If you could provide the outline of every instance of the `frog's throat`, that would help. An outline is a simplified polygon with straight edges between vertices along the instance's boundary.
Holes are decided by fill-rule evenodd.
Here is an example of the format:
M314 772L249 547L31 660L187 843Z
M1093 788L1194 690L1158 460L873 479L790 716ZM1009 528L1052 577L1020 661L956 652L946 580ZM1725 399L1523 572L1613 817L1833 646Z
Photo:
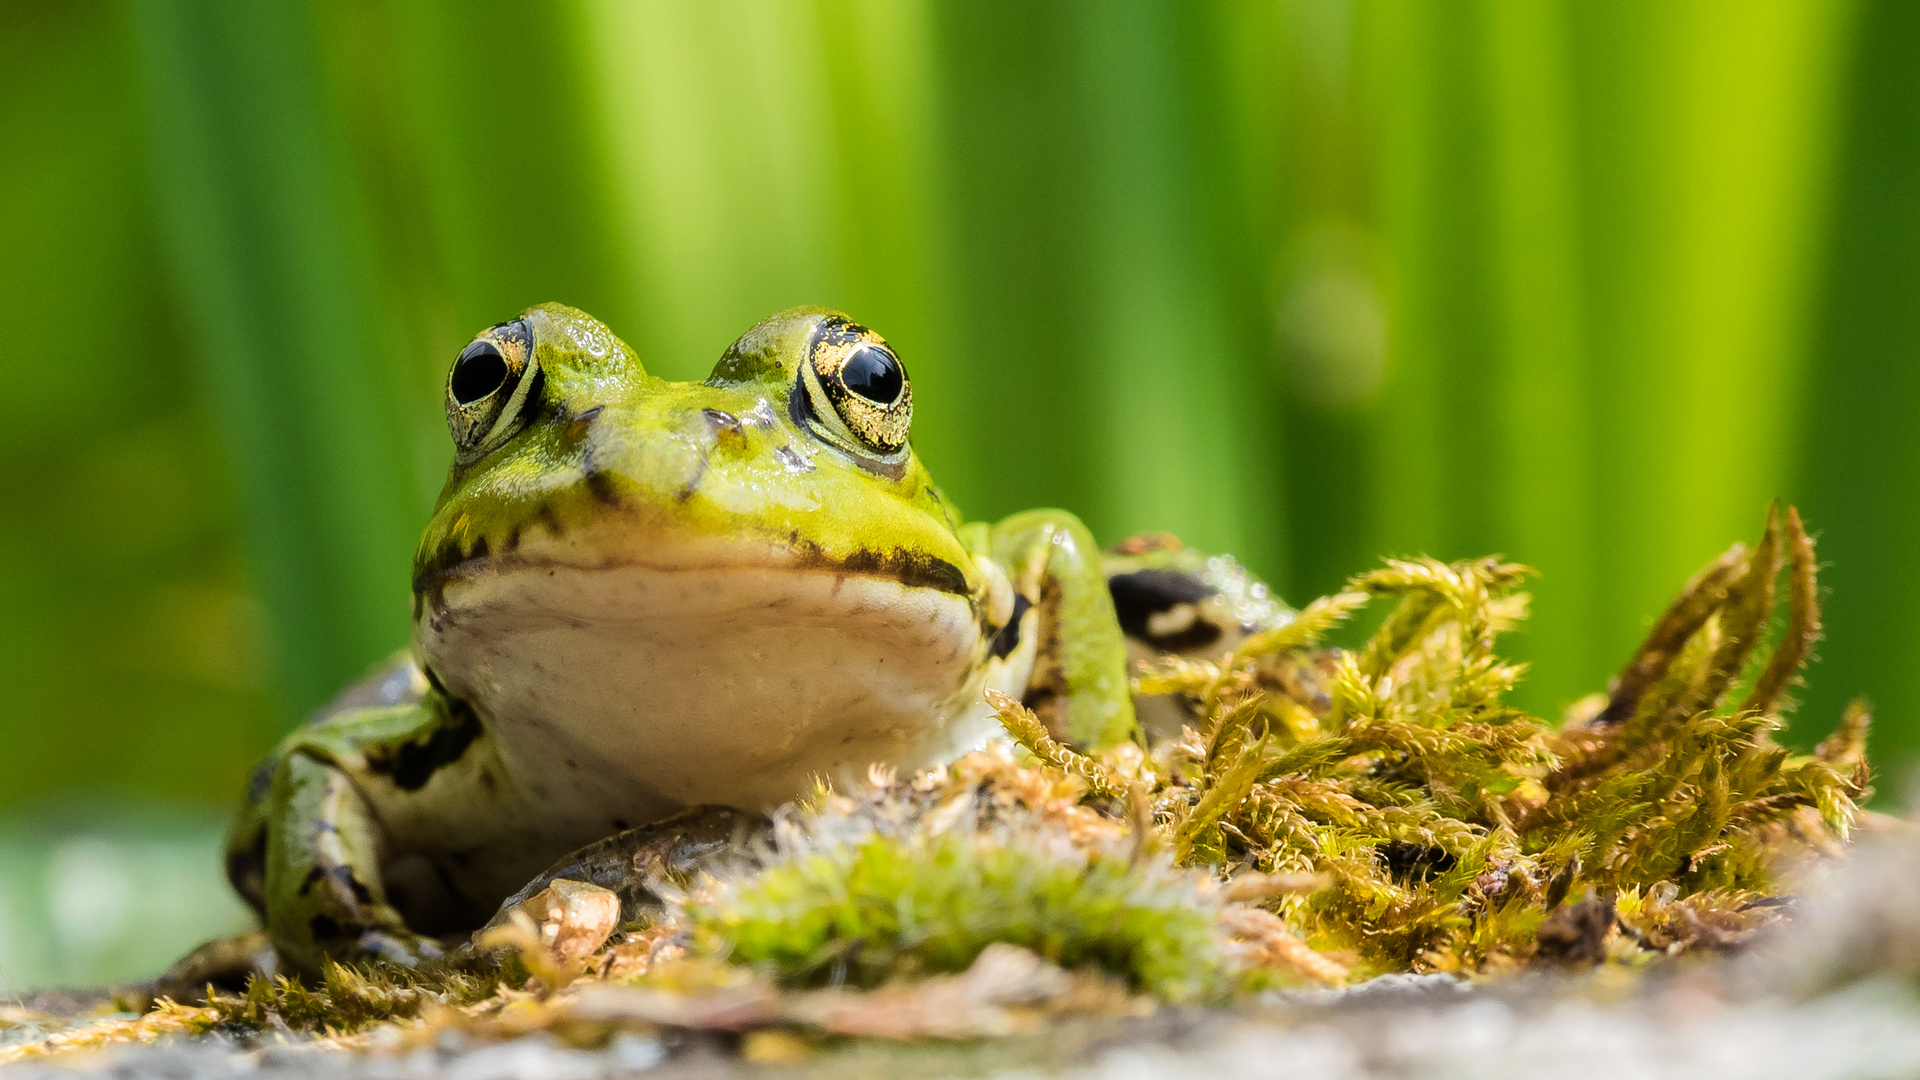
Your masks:
M978 701L991 664L969 597L842 570L733 565L665 569L628 563L602 567L563 567L488 574L448 582L441 606L415 624L415 648L450 693L472 703L494 738L532 818L587 835L605 834L614 815L632 821L701 802L764 809L802 793L820 776L843 782L878 761L909 769L944 760L984 740L993 725Z

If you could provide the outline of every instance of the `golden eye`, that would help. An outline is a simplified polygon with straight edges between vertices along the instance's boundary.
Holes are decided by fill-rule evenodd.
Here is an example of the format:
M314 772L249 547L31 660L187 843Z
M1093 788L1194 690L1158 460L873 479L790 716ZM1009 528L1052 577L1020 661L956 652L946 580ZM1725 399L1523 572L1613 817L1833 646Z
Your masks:
M463 349L449 371L445 394L448 425L461 460L473 460L492 451L518 431L538 408L543 377L533 356L531 327L524 318L489 328Z
M843 319L831 318L823 322L812 340L807 364L802 365L801 381L805 389L814 430L825 439L860 458L894 465L906 460L912 403L911 384L898 357L878 334Z

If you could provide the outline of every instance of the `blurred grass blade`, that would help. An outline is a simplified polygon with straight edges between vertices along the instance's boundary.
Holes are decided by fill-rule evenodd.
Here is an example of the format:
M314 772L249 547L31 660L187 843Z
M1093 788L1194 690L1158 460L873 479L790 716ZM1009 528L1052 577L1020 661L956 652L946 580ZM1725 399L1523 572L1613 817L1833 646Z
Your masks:
M382 283L371 279L368 241L352 177L326 107L312 24L305 6L200 0L144 0L133 7L150 113L150 134L161 235L178 284L201 388L223 435L244 514L251 562L266 605L287 706L301 712L330 696L341 680L405 641L408 554L424 508L413 486L391 334L397 313L385 308Z
M1920 131L1912 104L1920 98L1920 7L1897 0L1876 0L1862 5L1852 43L1850 84L1843 99L1834 204L1806 382L1807 437L1797 479L1805 519L1819 536L1826 633L1801 712L1816 722L1795 733L1798 743L1839 717L1853 694L1867 692L1886 723L1871 736L1882 776L1906 776L1920 745L1920 684L1910 675L1920 654L1920 579L1914 574L1915 538L1920 536L1920 424L1920 244ZM1887 795L1912 798L1911 790L1892 790Z

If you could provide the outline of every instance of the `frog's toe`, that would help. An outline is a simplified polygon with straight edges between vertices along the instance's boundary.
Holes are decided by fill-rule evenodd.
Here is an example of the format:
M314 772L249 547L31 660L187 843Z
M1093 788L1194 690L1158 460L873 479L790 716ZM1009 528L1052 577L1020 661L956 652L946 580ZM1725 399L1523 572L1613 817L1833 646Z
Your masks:
M367 930L360 934L354 944L355 951L361 955L404 967L417 967L441 957L445 951L436 940L421 935L385 930Z

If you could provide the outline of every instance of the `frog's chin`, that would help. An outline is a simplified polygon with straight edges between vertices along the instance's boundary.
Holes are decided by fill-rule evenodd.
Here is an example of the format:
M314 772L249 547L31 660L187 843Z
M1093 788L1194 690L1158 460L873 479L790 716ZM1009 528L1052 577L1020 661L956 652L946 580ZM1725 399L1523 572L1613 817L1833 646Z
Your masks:
M993 727L980 697L990 668L969 597L872 573L738 560L652 562L631 559L600 565L531 562L453 579L415 628L416 650L448 692L475 705L534 814L551 815L586 835L707 802L760 810L786 801L823 779L839 782L862 774L875 762L915 769L982 743Z

